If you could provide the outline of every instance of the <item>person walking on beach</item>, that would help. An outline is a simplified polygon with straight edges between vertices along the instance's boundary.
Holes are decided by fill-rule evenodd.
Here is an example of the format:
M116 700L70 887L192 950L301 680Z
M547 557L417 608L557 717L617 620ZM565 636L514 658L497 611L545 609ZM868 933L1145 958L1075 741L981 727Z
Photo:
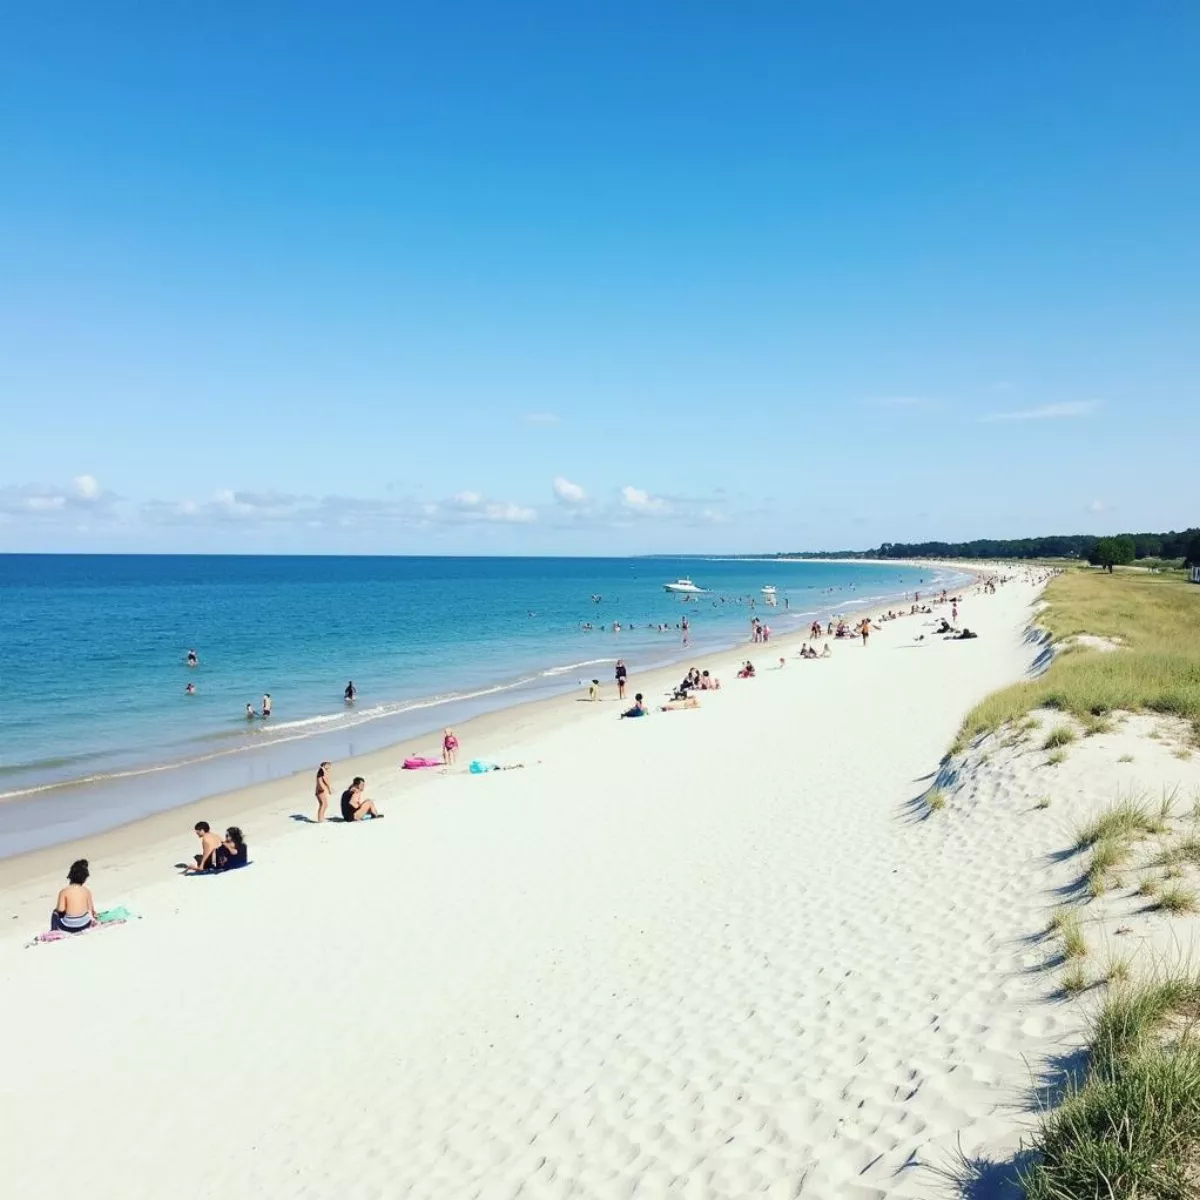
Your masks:
M454 765L457 751L459 747L458 739L451 728L446 728L444 732L443 743L443 761L448 766Z
M869 618L864 618L861 622L859 628L863 646L866 647L868 643L868 639L871 631L871 623Z
M317 803L317 822L321 823L326 819L327 807L332 794L330 778L331 762L325 761L320 764L316 775L315 796Z
M377 809L374 801L363 796L365 781L363 777L355 777L350 788L343 792L341 799L341 810L343 819L346 823L364 820L368 817L381 818L385 815Z
M82 859L74 862L69 869L67 886L59 891L51 918L51 928L52 932L75 933L85 931L98 922L92 893L86 885L90 872L88 860Z
M626 695L627 675L627 670L623 659L618 659L615 668L615 676L619 700L624 700Z
M265 693L262 702L262 717L265 719L271 717L272 706L272 702L270 694Z

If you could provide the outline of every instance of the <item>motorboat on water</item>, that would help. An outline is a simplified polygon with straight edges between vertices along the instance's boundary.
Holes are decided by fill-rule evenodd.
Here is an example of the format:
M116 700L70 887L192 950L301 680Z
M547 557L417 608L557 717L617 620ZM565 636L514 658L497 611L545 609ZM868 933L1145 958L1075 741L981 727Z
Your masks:
M681 578L673 582L664 584L663 587L665 592L679 594L701 594L705 590L695 585L691 578Z
M775 596L777 589L772 585L766 585L761 588L761 593L766 596Z

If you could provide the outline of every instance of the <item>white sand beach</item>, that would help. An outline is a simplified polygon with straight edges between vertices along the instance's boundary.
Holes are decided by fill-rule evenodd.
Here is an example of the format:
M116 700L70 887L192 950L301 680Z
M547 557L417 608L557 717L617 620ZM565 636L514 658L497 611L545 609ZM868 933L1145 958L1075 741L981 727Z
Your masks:
M273 793L241 818L254 864L227 877L178 878L170 865L194 852L191 824L204 805L156 818L154 837L119 831L90 856L98 906L128 905L141 919L62 942L24 948L47 915L74 848L34 860L0 889L6 1111L0 1134L7 1186L16 1197L163 1197L820 1197L839 1200L947 1195L958 1149L973 1159L1010 1154L1030 1121L1029 1092L1039 1063L1071 1042L1079 1014L1052 1001L1028 940L1053 907L1052 826L1031 823L1027 802L981 804L951 820L922 819L918 807L969 705L1029 670L1039 647L1024 638L1037 587L1012 581L993 596L970 593L959 618L980 637L959 643L931 637L927 615L887 623L863 646L838 642L829 661L798 661L796 645L753 647L704 663L725 681L697 710L618 721L615 701L546 711L492 727L490 755L526 768L476 777L460 769L479 749L465 738L459 772L428 777L363 771L388 819L349 827L287 820L312 809L311 790ZM760 677L735 681L736 662L751 654Z

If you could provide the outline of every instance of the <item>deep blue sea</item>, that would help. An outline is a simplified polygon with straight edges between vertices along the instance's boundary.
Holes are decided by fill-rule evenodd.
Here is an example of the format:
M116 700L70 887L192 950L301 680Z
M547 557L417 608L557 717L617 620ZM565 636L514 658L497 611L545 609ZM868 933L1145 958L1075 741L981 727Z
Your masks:
M607 683L618 655L636 672L744 639L753 610L781 633L849 604L932 588L954 579L931 568L726 559L440 558L137 556L12 556L0 559L0 855L47 843L220 791L288 773L326 757L344 758L507 704L571 689L594 676ZM662 584L689 575L707 594L688 602L664 592ZM274 711L270 721L246 721L247 702L259 709L264 691L272 695ZM691 651L684 652L677 626L686 613L691 623ZM352 678L359 694L352 708L343 702L343 688ZM761 588L776 586L778 607L766 608ZM189 648L200 656L197 668L185 664Z

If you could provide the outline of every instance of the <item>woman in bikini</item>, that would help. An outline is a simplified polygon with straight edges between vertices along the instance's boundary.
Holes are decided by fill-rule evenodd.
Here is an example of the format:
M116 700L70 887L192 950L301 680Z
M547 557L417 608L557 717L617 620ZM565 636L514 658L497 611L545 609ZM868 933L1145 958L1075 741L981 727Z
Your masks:
M86 885L90 872L87 860L78 860L71 865L68 875L68 885L59 891L51 918L51 930L57 932L74 933L83 932L98 923L92 893Z

